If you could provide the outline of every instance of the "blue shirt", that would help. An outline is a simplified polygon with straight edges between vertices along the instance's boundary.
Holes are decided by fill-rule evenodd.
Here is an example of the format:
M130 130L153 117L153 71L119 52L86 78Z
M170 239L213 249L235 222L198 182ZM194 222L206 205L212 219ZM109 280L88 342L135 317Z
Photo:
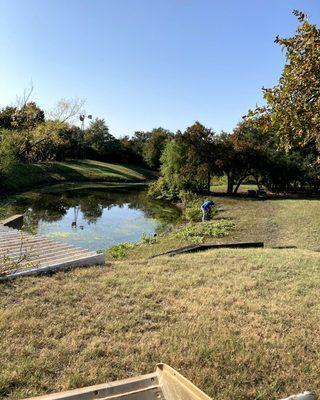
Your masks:
M211 209L210 208L211 206L215 204L211 201L205 201L202 205L201 207L205 210Z

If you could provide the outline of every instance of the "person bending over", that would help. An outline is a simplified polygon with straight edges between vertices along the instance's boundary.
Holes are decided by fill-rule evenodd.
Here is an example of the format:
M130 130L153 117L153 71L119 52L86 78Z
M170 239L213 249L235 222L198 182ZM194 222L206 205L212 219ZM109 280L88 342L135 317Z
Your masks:
M202 222L210 220L211 216L211 208L214 204L214 202L209 200L207 200L201 205L202 217Z

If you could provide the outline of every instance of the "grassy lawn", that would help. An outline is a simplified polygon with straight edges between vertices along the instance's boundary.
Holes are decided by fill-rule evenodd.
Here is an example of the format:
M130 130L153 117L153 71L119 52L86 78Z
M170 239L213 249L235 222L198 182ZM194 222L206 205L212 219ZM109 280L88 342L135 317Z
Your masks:
M269 399L311 389L319 393L320 345L320 307L318 296L320 281L320 253L303 250L286 250L257 249L253 250L220 250L172 258L164 257L151 260L115 262L103 268L80 269L47 277L28 278L1 286L0 351L0 395L12 399L98 383L152 371L156 362L163 361L175 367L215 399L251 398Z
M226 193L227 191L227 184L225 183L217 183L213 185L211 185L210 190L215 193ZM239 194L246 193L249 189L252 190L257 190L257 185L253 184L243 184L239 186L238 192Z
M241 197L237 198L223 197L212 197L219 209L219 213L214 219L218 221L222 219L234 224L236 229L230 231L226 236L219 238L207 238L204 242L220 243L252 241L263 241L266 247L285 246L296 246L297 248L320 251L320 243L318 231L320 224L320 199L305 199L301 198L291 199L287 198L271 199L266 201L262 201ZM162 253L169 250L190 244L191 242L187 240L179 238L171 232L165 232L152 245L148 244L140 244L129 250L127 256L131 259L141 259Z
M16 165L12 170L7 178L2 180L1 184L2 190L13 192L20 192L28 189L45 185L66 182L81 182L85 181L108 182L142 182L154 178L153 172L136 166L102 162L90 160L71 160L64 162L56 162L24 165L26 164Z
M320 200L303 198L260 201L243 198L215 197L220 210L217 218L235 223L235 230L229 232L229 236L211 241L262 240L266 245L266 249L217 250L174 257L147 257L187 243L168 232L153 244L140 244L129 250L126 258L118 260L109 259L105 267L95 267L40 277L27 278L0 285L0 365L0 397L14 399L114 380L152 371L158 361L165 362L177 369L215 399L263 399L278 398L309 389L319 393L320 345L320 303L318 297L320 282L320 251L318 229L320 222ZM271 249L278 245L296 245L297 249Z

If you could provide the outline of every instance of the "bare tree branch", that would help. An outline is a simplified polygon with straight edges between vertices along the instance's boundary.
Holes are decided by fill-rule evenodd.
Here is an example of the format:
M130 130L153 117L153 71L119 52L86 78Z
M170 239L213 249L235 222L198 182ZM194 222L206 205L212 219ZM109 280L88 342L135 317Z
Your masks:
M28 102L29 101L34 90L34 86L32 81L31 81L28 88L25 88L22 95L21 96L17 96L16 101L16 106L18 109L22 109Z
M48 112L48 116L53 119L58 120L61 122L70 122L78 118L80 114L84 114L84 110L83 108L85 104L86 100L84 99L76 98L74 99L61 99L52 110Z

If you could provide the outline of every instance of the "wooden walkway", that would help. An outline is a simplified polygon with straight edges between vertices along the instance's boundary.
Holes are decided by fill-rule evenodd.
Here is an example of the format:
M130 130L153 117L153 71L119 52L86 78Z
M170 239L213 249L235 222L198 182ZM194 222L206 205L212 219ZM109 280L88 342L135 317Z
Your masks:
M0 223L0 280L6 280L25 275L33 275L46 272L74 267L80 267L92 265L100 265L105 263L105 258L104 254L100 254L76 247L58 242L36 235L32 235L4 225Z

